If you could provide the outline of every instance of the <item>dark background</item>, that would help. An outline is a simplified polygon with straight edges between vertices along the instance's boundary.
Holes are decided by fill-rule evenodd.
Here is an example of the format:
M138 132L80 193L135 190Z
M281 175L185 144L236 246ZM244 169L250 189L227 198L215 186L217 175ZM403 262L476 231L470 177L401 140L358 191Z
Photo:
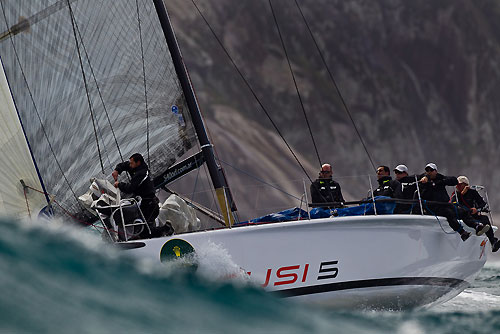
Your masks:
M476 1L461 0L417 1L391 0L300 0L300 5L330 69L334 76L375 165L384 164L392 168L401 163L407 164L411 173L421 173L428 162L436 163L440 172L449 175L467 175L473 184L485 185L494 211L500 203L498 192L500 181L496 171L499 161L498 148L500 68L500 2L492 0ZM212 140L224 167L242 219L246 219L300 204L299 200L284 193L300 197L304 191L303 178L309 188L309 181L236 71L191 2L187 0L165 0L166 4ZM197 4L273 119L312 179L316 178L319 164L292 79L268 1L264 0L196 0ZM375 171L337 94L301 16L293 0L273 0L272 2L322 162L332 163L335 179L341 183L346 199L361 199L369 189L368 174L375 181ZM196 201L212 201L203 169L199 175L195 172L177 183L176 188ZM283 192L256 180L239 170L279 187Z

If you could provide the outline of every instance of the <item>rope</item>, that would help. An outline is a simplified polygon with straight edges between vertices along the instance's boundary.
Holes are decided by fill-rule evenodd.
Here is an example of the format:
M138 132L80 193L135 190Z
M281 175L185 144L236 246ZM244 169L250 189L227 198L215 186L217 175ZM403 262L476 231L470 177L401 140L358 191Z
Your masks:
M197 186L198 181L200 172L200 168L197 168L197 174L195 180L193 189L191 197L191 201L195 202L194 201L194 197Z
M147 146L148 164L150 167L150 156L149 133L149 116L148 105L147 86L146 81L145 66L143 46L142 33L140 16L138 0L136 0L137 15L139 34L140 39L141 57L142 61L143 79L145 99L146 118L147 132L146 130L147 140Z
M76 47L83 79L87 98L88 103L95 137L97 149L99 157L101 167L103 174L105 174L104 167L100 150L98 137L95 122L90 96L88 88L88 84L86 78L82 59L75 26L75 20L73 12L69 0L67 0L73 31Z
M359 139L360 139L362 145L369 159L373 169L376 169L375 165L362 137L356 125L349 109L332 74L330 70L315 38L305 17L297 1L295 0L295 3L300 13L316 47L318 51L322 61L326 69L339 97L340 98L344 108L348 115L351 121Z
M211 26L196 4L194 0L191 0L196 9L204 21L219 44L222 48L226 55L229 59L239 75L252 94L263 111L266 115L276 131L283 141L288 149L311 183L313 182L309 176L307 172L298 158L284 137L266 109L260 100L257 96L255 92L238 67L232 58Z
M212 189L211 188L210 192L212 196L213 204L217 211L216 211L221 217L222 215L222 213L220 211L220 209L218 203L216 199L214 190ZM205 173L207 179L210 179L209 173L206 164L203 164L204 169ZM194 198L194 195L193 196Z
M96 89L98 93L100 99L109 125L121 160L122 161L124 160L121 151L110 119L109 114L100 89L95 73L91 64L89 55L88 54L80 32L78 24L75 21L75 26L78 33L78 35L80 39L82 48L87 59L90 71L96 86Z
M442 230L445 234L452 234L456 233L456 231L450 232L446 232L443 227L440 220L436 214L431 210L429 209L427 205L427 201L423 200L422 202L423 202L426 209L427 210L433 215L434 215L438 222Z
M34 108L35 113L39 121L43 134L47 141L49 148L60 171L64 179L73 195L81 207L81 205L78 200L78 198L71 186L64 172L56 155L44 126L36 104L31 90L29 86L27 78L22 66L17 49L14 43L12 36L8 39L10 39L15 56L17 61L24 81L26 85L27 90ZM0 1L0 4L5 22L7 22L7 19L4 6L2 1Z
M24 193L24 195L26 203L28 214L31 219L31 214L29 204L27 197L27 190L26 186L23 187Z
M226 162L222 160L220 160L221 162L246 175L260 182L277 190L293 198L298 200L302 200L302 199L298 197L288 193L285 191L257 177Z
M278 33L281 43L283 49L286 57L289 69L293 79L294 84L299 100L306 122L313 144L318 160L320 167L322 166L321 160L313 134L311 128L305 109L300 92L299 91L294 72L292 68L286 47L279 26L272 4L271 0L269 0L269 3L273 17Z

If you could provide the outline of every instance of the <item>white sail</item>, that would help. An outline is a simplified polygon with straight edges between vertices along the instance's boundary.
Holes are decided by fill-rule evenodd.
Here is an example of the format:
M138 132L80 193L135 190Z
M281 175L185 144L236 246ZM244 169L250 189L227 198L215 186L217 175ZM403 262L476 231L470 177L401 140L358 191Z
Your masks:
M0 214L7 214L19 217L27 217L31 215L37 215L40 210L47 205L46 197L42 194L29 189L25 192L21 180L28 186L38 189L42 189L30 152L10 91L0 59L1 68L0 66L0 172Z

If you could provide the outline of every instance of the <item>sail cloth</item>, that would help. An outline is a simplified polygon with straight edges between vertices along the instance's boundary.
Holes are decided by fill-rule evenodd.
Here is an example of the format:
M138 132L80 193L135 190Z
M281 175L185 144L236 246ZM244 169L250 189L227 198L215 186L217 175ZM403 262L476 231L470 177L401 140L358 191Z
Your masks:
M8 213L21 218L25 218L33 212L38 212L48 204L44 195L40 193L28 190L26 194L20 180L41 190L41 185L20 123L2 66L0 70L0 153L0 214ZM26 202L28 200L29 208Z
M142 153L149 165L153 177L160 174L170 166L193 145L195 138L184 97L152 1L146 0L43 0L2 0L0 18L0 54L19 116L47 191L72 213L84 212L76 198L88 189L90 178L104 173L108 179L116 163L136 152ZM21 163L6 166L0 165L1 169L24 169ZM19 186L17 177L7 181ZM41 186L32 180L34 188ZM0 113L6 113L2 105ZM0 189L5 197L4 189Z

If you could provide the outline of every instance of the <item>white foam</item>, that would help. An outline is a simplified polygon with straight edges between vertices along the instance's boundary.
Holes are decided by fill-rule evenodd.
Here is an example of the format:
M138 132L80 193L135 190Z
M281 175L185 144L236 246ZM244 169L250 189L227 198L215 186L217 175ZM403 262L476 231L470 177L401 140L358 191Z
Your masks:
M243 269L238 266L232 259L229 253L221 246L208 240L207 242L198 247L196 253L196 260L198 264L198 268L197 273L204 278L212 280L227 280L244 282L248 280L248 276Z
M500 296L498 296L484 292L465 289L461 294L449 301L441 305L434 307L433 310L440 312L458 311L463 312L474 312L489 311L495 309L500 309Z
M402 323L399 327L397 331L397 333L402 334L424 334L425 332L417 322L413 320L409 320L411 321L406 321Z

